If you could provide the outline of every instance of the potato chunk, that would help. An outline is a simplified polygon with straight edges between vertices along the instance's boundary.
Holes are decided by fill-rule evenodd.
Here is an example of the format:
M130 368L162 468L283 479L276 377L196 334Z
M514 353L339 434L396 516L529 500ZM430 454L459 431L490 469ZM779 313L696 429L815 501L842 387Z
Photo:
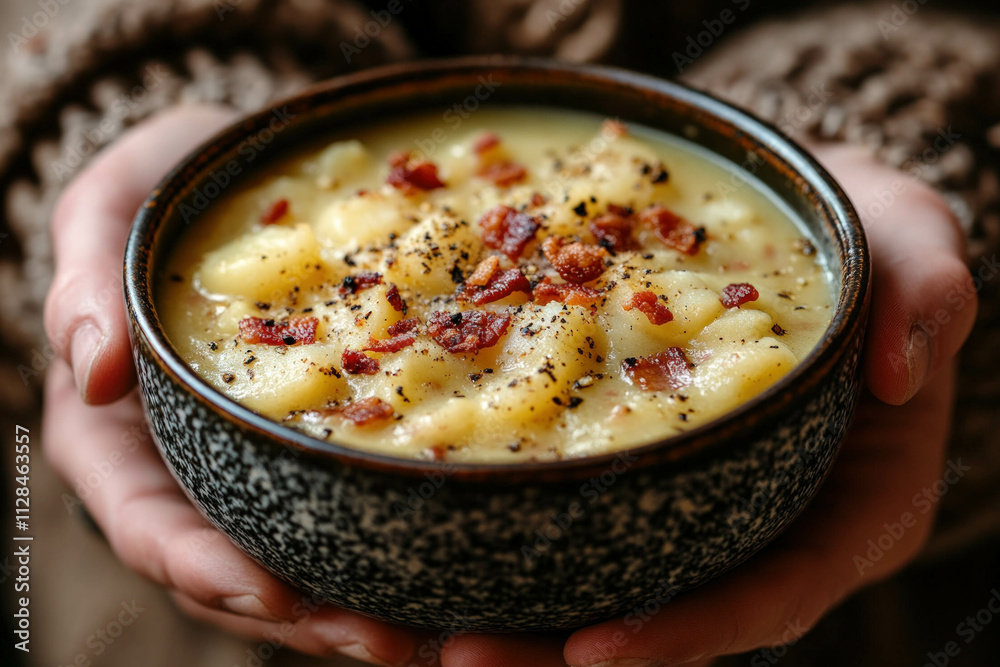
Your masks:
M197 272L196 278L202 289L213 294L242 297L256 301L266 301L281 298L294 288L311 282L318 276L321 266L319 248L311 228L303 223L291 227L275 225L242 235L219 249L207 254Z

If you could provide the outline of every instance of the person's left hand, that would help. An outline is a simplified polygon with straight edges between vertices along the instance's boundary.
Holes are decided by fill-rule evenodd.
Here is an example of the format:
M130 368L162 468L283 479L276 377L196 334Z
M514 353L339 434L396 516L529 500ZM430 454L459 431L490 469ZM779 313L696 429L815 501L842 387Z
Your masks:
M892 574L916 557L932 526L936 496L923 496L945 472L943 464L954 398L953 359L973 326L977 302L964 261L964 245L957 225L941 196L900 172L878 165L858 149L822 148L818 154L849 193L864 221L871 246L874 275L873 300L863 363L867 392L830 476L811 505L784 535L753 559L717 581L668 602L642 625L620 619L603 622L565 637L463 635L442 653L443 667L543 667L569 665L584 667L644 667L652 665L708 664L717 656L742 653L799 640L822 616L849 595ZM892 545L882 556L869 560L869 540L884 544L889 525ZM916 522L904 527L902 517L909 512ZM888 197L896 199L887 205L871 203Z

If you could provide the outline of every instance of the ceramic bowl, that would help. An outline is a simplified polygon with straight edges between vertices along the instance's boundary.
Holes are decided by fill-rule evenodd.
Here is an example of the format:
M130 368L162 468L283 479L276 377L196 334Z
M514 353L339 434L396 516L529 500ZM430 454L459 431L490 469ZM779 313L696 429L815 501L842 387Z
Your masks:
M616 69L494 57L391 66L329 81L235 124L196 151L160 184L137 215L126 249L125 284L134 353L145 410L163 458L198 509L242 550L283 580L341 606L393 622L429 628L492 632L572 628L656 603L712 580L755 554L793 521L817 490L831 466L852 416L859 393L859 361L868 306L870 264L859 220L842 190L809 155L772 127L703 93L666 81ZM402 112L450 109L457 103L471 111L480 104L528 104L589 111L656 128L693 141L734 165L753 164L754 175L802 218L830 266L836 291L836 310L826 334L800 366L762 394L723 417L676 437L615 454L559 462L504 465L454 464L395 459L312 438L264 418L220 394L194 373L171 346L158 319L154 286L167 253L192 214L260 168L340 127ZM247 139L253 137L263 147L248 164Z

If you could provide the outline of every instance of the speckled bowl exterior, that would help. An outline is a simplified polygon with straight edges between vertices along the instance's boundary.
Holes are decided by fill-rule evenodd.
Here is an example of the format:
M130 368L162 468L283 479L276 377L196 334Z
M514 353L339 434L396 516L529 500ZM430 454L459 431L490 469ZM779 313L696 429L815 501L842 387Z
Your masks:
M328 82L233 126L201 148L162 182L138 215L128 243L125 266L126 295L140 387L147 415L163 458L199 510L245 552L282 579L341 606L390 621L429 628L495 632L571 628L615 615L653 609L675 595L712 580L756 553L791 523L817 490L831 466L852 416L859 392L859 362L868 303L870 268L863 231L844 193L813 160L773 128L710 97L675 84L619 70L504 58L482 58L392 67ZM675 438L615 454L553 463L494 466L397 460L317 440L264 419L213 390L180 359L163 334L155 308L154 277L191 212L228 171L237 184L263 165L344 125L410 111L469 107L480 104L531 104L587 110L658 128L690 139L735 164L751 164L756 176L801 216L813 232L837 282L837 311L823 341L797 369L756 399L720 419ZM270 138L251 166L241 156L247 137Z

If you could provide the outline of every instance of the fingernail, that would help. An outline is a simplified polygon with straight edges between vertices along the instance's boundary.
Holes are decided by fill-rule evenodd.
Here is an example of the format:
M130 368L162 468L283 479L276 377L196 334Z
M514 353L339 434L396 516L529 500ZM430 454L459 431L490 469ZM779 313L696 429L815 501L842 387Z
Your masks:
M930 370L932 354L933 339L925 329L921 322L917 322L911 328L909 345L907 353L908 373L908 398L914 396L922 387Z
M346 630L342 623L320 623L313 627L315 631L329 645L334 652L371 663L392 667L391 663L375 656L363 643L359 642L355 634Z
M79 393L86 399L88 382L94 361L99 351L103 336L100 330L92 323L87 321L77 327L73 335L70 352L75 382Z
M220 603L220 606L227 611L240 615L266 621L277 621L282 620L271 612L256 595L249 594L223 598Z
M359 643L355 643L337 647L337 651L341 654L348 657L354 658L363 662L380 665L387 667L394 667L389 663L385 662L374 656L369 652L365 646Z

